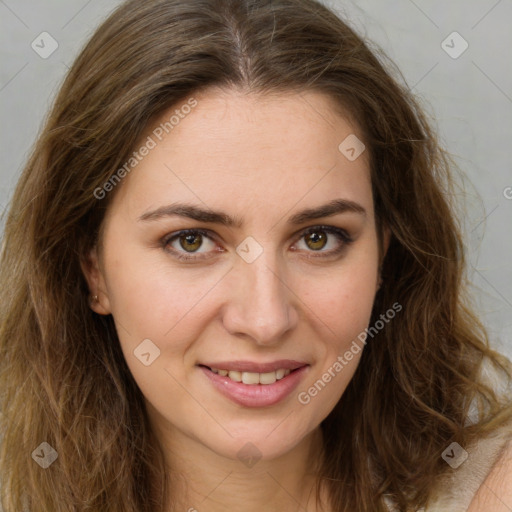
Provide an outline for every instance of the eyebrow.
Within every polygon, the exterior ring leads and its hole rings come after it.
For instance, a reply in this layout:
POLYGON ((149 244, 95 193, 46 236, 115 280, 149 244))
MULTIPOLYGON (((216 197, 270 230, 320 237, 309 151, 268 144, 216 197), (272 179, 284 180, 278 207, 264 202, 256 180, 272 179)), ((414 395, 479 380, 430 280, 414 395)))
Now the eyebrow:
MULTIPOLYGON (((142 214, 137 220, 142 222, 158 220, 166 217, 175 216, 189 218, 200 222, 220 224, 229 227, 241 228, 243 224, 243 220, 239 217, 233 217, 224 212, 204 209, 195 205, 184 203, 174 203, 142 214)), ((292 225, 299 225, 309 221, 321 218, 349 212, 361 215, 366 216, 366 211, 364 207, 358 203, 347 199, 337 199, 325 204, 314 208, 305 209, 293 215, 288 219, 288 223, 292 225)))

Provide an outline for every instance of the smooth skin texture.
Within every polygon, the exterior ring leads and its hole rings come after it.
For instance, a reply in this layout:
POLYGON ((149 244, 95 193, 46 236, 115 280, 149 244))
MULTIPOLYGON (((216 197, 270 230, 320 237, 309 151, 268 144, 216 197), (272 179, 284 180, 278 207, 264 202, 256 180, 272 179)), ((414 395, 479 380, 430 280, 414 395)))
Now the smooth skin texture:
POLYGON ((498 512, 512 512, 512 442, 508 442, 497 462, 479 489, 471 503, 468 512, 483 512, 487 511, 498 512))
MULTIPOLYGON (((312 387, 369 324, 373 301, 378 290, 380 260, 367 151, 351 162, 337 148, 350 133, 362 137, 356 124, 337 114, 331 98, 315 92, 262 96, 230 90, 210 89, 194 96, 199 104, 126 176, 116 191, 102 227, 99 246, 92 251, 83 267, 91 292, 99 297, 91 306, 97 314, 113 314, 125 359, 145 398, 152 426, 164 448, 168 466, 185 477, 186 487, 172 480, 172 497, 179 509, 267 511, 296 511, 300 505, 316 511, 312 471, 321 446, 320 422, 328 415, 345 390, 359 362, 361 351, 306 406, 298 402, 298 393, 312 387), (257 408, 241 407, 216 391, 197 364, 230 360, 269 362, 281 359, 304 361, 309 367, 298 388, 278 404, 257 408), (232 226, 173 215, 150 215, 156 210, 179 203, 222 212, 240 223, 232 226), (314 209, 340 198, 357 203, 365 212, 348 211, 292 224, 289 219, 303 210, 314 209), (151 339, 161 354, 147 367, 133 353, 143 339, 151 339), (254 262, 248 264, 235 250, 248 237, 253 237, 264 251, 254 262), (236 454, 250 442, 263 457, 250 468, 236 454), (318 226, 342 229, 351 242, 318 226), (184 229, 207 231, 203 234, 175 237, 184 229), (314 235, 303 233, 313 227, 314 235)), ((174 112, 175 106, 155 120, 141 141, 174 112)), ((386 231, 383 251, 390 240, 386 231)))

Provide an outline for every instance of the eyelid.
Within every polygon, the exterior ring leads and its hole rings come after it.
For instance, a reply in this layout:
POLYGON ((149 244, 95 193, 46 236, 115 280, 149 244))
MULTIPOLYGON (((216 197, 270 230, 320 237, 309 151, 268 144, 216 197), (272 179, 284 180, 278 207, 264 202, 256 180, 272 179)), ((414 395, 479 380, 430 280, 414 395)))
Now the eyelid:
MULTIPOLYGON (((334 235, 340 238, 342 242, 339 248, 328 251, 318 251, 315 255, 315 251, 309 251, 308 257, 328 258, 339 254, 345 249, 347 245, 351 244, 354 240, 345 229, 334 226, 324 225, 319 224, 297 231, 293 236, 295 244, 305 236, 316 231, 323 231, 329 234, 334 235)), ((166 235, 162 238, 160 242, 163 248, 172 253, 174 257, 180 260, 191 261, 201 261, 209 258, 212 256, 201 256, 210 253, 188 253, 185 251, 170 250, 166 248, 170 242, 182 236, 189 234, 200 234, 216 242, 219 237, 212 231, 208 229, 198 228, 188 228, 182 230, 176 231, 166 235)))

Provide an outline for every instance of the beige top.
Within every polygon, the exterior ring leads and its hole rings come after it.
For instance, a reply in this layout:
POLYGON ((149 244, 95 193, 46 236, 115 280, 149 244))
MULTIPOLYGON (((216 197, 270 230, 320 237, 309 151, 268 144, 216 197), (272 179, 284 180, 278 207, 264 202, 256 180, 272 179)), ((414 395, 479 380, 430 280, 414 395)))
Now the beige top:
POLYGON ((508 442, 512 440, 512 424, 502 428, 491 436, 480 440, 473 446, 467 449, 467 459, 458 467, 447 474, 446 479, 439 488, 431 505, 426 508, 425 512, 466 512, 477 492, 506 448, 508 442))

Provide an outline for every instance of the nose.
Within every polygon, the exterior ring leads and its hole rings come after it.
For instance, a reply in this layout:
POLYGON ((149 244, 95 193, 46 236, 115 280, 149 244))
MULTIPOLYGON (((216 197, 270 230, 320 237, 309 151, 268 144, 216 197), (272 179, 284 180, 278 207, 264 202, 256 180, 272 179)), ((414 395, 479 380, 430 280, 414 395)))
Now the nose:
POLYGON ((299 317, 296 306, 296 296, 285 281, 283 272, 280 271, 274 259, 267 257, 265 251, 260 257, 250 264, 242 260, 238 261, 231 276, 229 284, 231 291, 223 312, 223 325, 232 335, 249 337, 259 345, 273 345, 278 343, 288 331, 292 330, 297 324, 299 317))

